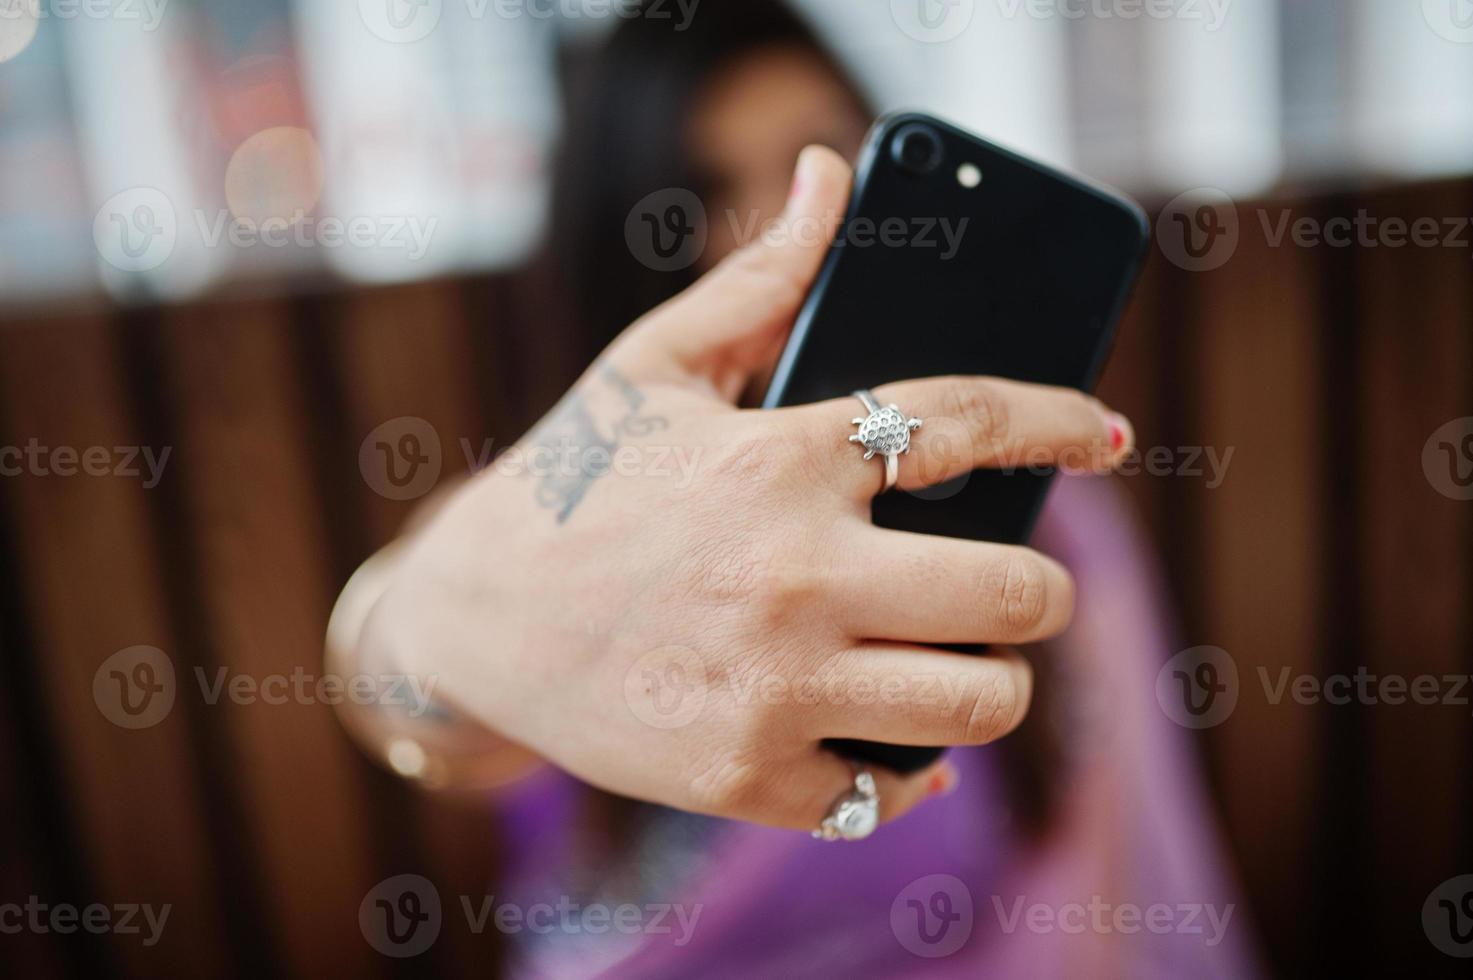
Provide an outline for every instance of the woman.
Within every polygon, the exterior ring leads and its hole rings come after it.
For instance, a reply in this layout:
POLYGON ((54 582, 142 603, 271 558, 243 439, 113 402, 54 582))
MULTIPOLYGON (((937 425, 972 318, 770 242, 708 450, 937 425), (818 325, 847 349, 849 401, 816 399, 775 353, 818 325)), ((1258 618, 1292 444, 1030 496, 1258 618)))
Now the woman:
MULTIPOLYGON (((497 787, 512 866, 498 901, 606 911, 513 935, 515 972, 547 976, 803 975, 1234 976, 1250 974, 1244 919, 1216 869, 1214 844, 1180 738, 1154 704, 1154 673, 1167 652, 1150 571, 1139 558, 1127 516, 1107 486, 1082 478, 1059 481, 1032 550, 879 531, 867 518, 880 476, 843 437, 855 407, 848 399, 768 413, 736 408, 769 372, 828 243, 794 235, 743 243, 741 230, 770 219, 831 229, 849 194, 851 155, 870 116, 853 86, 798 20, 770 2, 706 2, 683 34, 654 19, 626 20, 581 81, 589 95, 569 118, 550 254, 591 353, 609 344, 547 417, 497 467, 474 478, 364 568, 344 592, 329 638, 338 671, 434 676, 437 710, 421 720, 348 706, 344 720, 367 749, 399 771, 437 785, 497 787), (825 737, 920 745, 983 746, 1019 728, 1033 698, 1034 670, 1014 647, 1047 640, 1047 690, 1066 692, 1009 750, 964 748, 915 775, 871 769, 882 827, 867 839, 836 844, 808 836, 857 785, 853 767, 819 747, 825 737), (670 186, 696 189, 708 215, 709 243, 689 274, 652 273, 625 242, 625 221, 636 200, 670 186), (991 643, 982 658, 936 650, 940 643, 991 643), (625 929, 610 925, 609 910, 630 908, 625 929)), ((1129 422, 1076 392, 961 376, 880 386, 879 400, 966 426, 973 444, 947 464, 923 427, 899 472, 911 490, 994 460, 1000 419, 1031 454, 1085 458, 1105 473, 1131 450, 1129 422)))

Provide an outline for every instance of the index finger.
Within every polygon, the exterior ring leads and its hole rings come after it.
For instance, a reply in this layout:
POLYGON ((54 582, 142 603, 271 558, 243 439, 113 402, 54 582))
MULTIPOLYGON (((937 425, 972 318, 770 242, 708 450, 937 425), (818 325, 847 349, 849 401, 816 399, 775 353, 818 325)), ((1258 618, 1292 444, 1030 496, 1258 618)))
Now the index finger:
MULTIPOLYGON (((882 409, 896 407, 910 430, 898 438, 905 448, 898 455, 898 488, 912 490, 932 486, 980 468, 1054 468, 1103 473, 1117 465, 1133 444, 1133 429, 1125 418, 1079 390, 990 377, 948 376, 883 385, 872 392, 882 409)), ((844 486, 861 497, 872 497, 883 483, 883 460, 864 462, 868 445, 860 422, 868 413, 859 399, 851 396, 790 410, 808 433, 809 444, 821 447, 844 486)))

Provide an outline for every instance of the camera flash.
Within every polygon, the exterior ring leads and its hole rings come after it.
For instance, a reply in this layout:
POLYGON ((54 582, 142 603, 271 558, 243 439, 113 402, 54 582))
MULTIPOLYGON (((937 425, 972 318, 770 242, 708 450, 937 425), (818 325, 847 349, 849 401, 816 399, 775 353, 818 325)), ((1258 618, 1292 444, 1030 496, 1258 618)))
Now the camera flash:
POLYGON ((957 169, 957 181, 965 188, 971 189, 979 186, 982 180, 982 173, 978 167, 970 163, 964 163, 957 169))

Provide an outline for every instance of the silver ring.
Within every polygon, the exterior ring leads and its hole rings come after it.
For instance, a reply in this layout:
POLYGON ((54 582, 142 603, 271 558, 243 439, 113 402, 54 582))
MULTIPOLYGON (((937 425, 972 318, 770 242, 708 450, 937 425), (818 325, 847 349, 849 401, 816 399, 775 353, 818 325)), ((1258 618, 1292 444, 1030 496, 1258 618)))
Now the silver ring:
POLYGON ((910 452, 911 432, 924 424, 920 418, 908 418, 894 403, 881 407, 869 390, 860 390, 853 393, 865 406, 868 416, 853 418, 852 424, 859 426, 859 433, 849 436, 849 441, 861 444, 865 450, 864 459, 868 460, 878 454, 883 457, 885 470, 882 493, 894 488, 898 480, 898 456, 910 452))
POLYGON ((875 782, 871 773, 861 769, 856 772, 853 789, 836 800, 818 828, 811 833, 813 837, 827 841, 844 840, 854 841, 868 837, 877 828, 879 799, 875 782))

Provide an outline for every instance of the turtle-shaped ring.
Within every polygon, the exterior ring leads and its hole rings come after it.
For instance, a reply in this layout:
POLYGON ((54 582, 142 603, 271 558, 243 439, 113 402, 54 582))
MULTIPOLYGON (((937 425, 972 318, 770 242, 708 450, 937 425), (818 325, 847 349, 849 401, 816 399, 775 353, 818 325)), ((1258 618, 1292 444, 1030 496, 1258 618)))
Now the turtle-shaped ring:
POLYGON ((891 490, 898 482, 898 455, 910 453, 911 432, 924 424, 920 418, 909 418, 894 404, 881 407, 869 390, 859 390, 853 394, 862 401, 868 416, 854 418, 851 423, 860 427, 858 433, 849 436, 849 441, 861 444, 865 450, 864 459, 868 460, 879 454, 883 457, 885 470, 882 492, 891 490))
POLYGON ((812 837, 827 841, 852 841, 867 838, 878 826, 879 799, 875 780, 868 770, 856 769, 852 789, 836 800, 818 827, 812 831, 812 837))

